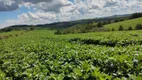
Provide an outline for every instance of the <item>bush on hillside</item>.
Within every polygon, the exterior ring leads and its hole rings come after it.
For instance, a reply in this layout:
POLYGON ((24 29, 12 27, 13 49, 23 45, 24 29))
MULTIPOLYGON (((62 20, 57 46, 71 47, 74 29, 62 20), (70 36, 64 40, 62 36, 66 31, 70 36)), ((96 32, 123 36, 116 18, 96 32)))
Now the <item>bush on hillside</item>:
POLYGON ((8 28, 4 28, 0 30, 0 32, 9 32, 13 30, 12 28, 6 27, 8 28))
POLYGON ((103 25, 100 21, 97 25, 99 27, 103 27, 103 25))
POLYGON ((141 30, 142 28, 142 24, 137 24, 135 28, 137 30, 141 30))
POLYGON ((124 29, 122 25, 121 24, 118 30, 120 31, 123 31, 124 29))
POLYGON ((114 22, 119 22, 121 20, 116 19, 118 20, 114 20, 114 22))
POLYGON ((30 27, 29 30, 35 30, 35 28, 34 27, 30 27))
POLYGON ((133 28, 131 26, 127 29, 129 30, 133 30, 133 28))
POLYGON ((115 29, 113 27, 111 31, 115 31, 115 29))

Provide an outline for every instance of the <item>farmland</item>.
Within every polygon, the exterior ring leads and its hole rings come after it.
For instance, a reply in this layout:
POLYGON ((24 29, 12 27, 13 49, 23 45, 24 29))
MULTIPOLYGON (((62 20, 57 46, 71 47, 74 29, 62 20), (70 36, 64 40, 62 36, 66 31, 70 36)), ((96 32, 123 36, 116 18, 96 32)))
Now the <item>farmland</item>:
POLYGON ((102 32, 96 32, 86 33, 72 34, 56 35, 55 36, 54 31, 48 30, 35 30, 24 33, 24 34, 17 37, 11 37, 7 39, 3 40, 0 40, 0 80, 26 80, 30 79, 35 80, 87 80, 127 80, 125 79, 132 80, 141 80, 142 78, 142 32, 141 30, 137 31, 124 31, 102 32))

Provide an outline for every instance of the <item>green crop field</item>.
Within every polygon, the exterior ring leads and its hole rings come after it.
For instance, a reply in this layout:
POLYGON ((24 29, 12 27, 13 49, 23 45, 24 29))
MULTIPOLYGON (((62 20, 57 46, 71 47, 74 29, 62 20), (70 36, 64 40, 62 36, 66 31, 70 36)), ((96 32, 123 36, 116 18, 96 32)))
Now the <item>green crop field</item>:
POLYGON ((115 28, 113 29, 118 30, 118 29, 121 24, 124 28, 125 29, 129 29, 127 28, 131 26, 134 30, 136 28, 134 27, 138 24, 142 24, 142 18, 138 18, 136 19, 128 20, 120 22, 118 22, 106 25, 103 27, 110 29, 115 28))
MULTIPOLYGON (((142 80, 142 31, 126 31, 102 32, 88 33, 72 34, 58 35, 54 35, 54 31, 46 30, 35 30, 33 31, 25 32, 25 33, 17 37, 11 37, 7 39, 1 40, 0 41, 0 80, 142 80)), ((142 18, 139 18, 138 21, 142 18)), ((124 23, 125 25, 128 23, 124 23)))

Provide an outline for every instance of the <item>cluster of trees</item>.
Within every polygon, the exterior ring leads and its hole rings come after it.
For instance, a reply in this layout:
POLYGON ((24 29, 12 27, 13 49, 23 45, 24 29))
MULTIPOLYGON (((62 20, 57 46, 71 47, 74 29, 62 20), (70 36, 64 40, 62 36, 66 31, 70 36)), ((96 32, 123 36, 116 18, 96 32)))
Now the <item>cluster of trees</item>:
POLYGON ((0 32, 9 32, 13 30, 14 29, 8 27, 6 28, 0 29, 0 32))
POLYGON ((35 27, 28 27, 22 28, 18 28, 6 27, 7 28, 0 29, 0 32, 9 32, 14 30, 18 31, 19 30, 23 30, 30 31, 35 29, 35 27))
POLYGON ((124 18, 117 18, 119 19, 110 20, 100 21, 96 24, 94 26, 94 22, 90 22, 85 24, 78 24, 73 26, 66 29, 61 30, 63 29, 59 29, 54 33, 57 34, 62 34, 75 33, 83 33, 92 32, 96 32, 100 31, 98 32, 103 31, 108 31, 110 30, 103 27, 103 26, 107 24, 110 24, 116 22, 124 21, 126 19, 124 18))
POLYGON ((85 33, 89 32, 102 31, 108 31, 108 29, 106 29, 102 26, 104 26, 103 22, 98 22, 98 23, 94 25, 94 23, 89 23, 85 25, 76 25, 66 29, 62 30, 58 30, 54 33, 57 34, 62 34, 75 33, 85 33))
MULTIPOLYGON (((57 34, 62 34, 75 33, 81 33, 94 32, 99 32, 104 31, 102 32, 106 31, 104 32, 109 31, 115 31, 115 30, 113 27, 112 30, 107 29, 102 26, 104 26, 103 22, 99 22, 95 25, 92 24, 94 23, 90 23, 86 25, 78 25, 71 27, 67 29, 62 30, 58 30, 54 33, 57 34)), ((133 30, 142 30, 142 24, 138 24, 134 27, 136 28, 132 28, 131 26, 126 29, 121 25, 119 26, 118 31, 122 31, 126 30, 124 31, 133 30)))
POLYGON ((124 18, 121 18, 119 19, 109 20, 98 22, 99 24, 104 25, 113 23, 118 22, 120 22, 128 19, 124 18))
POLYGON ((142 30, 142 24, 137 24, 135 28, 137 30, 142 30))
POLYGON ((142 13, 136 13, 132 14, 133 15, 129 18, 132 19, 142 17, 142 13))
MULTIPOLYGON (((137 24, 134 29, 130 26, 130 27, 127 28, 129 29, 123 29, 125 28, 121 25, 119 26, 118 31, 131 30, 142 30, 142 24, 137 24)), ((112 27, 112 31, 115 31, 114 27, 113 29, 112 27)))

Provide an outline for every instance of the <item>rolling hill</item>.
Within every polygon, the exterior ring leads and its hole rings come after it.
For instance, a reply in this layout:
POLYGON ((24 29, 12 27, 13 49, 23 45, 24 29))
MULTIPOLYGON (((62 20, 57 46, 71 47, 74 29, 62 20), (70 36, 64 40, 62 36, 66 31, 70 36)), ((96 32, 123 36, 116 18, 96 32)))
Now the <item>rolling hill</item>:
POLYGON ((90 19, 86 19, 71 21, 62 22, 58 22, 47 24, 30 25, 15 25, 11 26, 1 29, 0 28, 0 32, 6 32, 14 30, 23 30, 38 29, 38 30, 45 29, 60 30, 62 30, 66 32, 74 32, 72 33, 81 32, 79 31, 84 32, 88 32, 92 31, 90 32, 99 31, 108 31, 109 28, 111 31, 113 27, 117 31, 121 24, 123 26, 125 30, 129 28, 127 27, 131 27, 130 26, 134 29, 137 24, 142 24, 142 18, 141 14, 142 14, 141 12, 139 15, 138 13, 134 13, 134 14, 117 15, 116 15, 105 17, 90 19), (105 27, 97 28, 99 23, 105 27), (141 18, 139 18, 137 17, 141 17, 141 18))
POLYGON ((110 29, 115 28, 113 29, 118 30, 118 29, 121 24, 124 28, 125 29, 129 29, 127 28, 131 26, 133 29, 134 29, 137 24, 142 24, 142 18, 135 18, 137 19, 132 19, 124 21, 114 23, 105 25, 104 27, 110 29))
POLYGON ((51 23, 47 24, 43 24, 31 25, 26 25, 28 24, 22 25, 13 25, 5 28, 16 29, 23 29, 31 27, 33 27, 33 26, 38 29, 56 29, 54 30, 59 29, 66 29, 73 26, 78 25, 85 25, 89 23, 95 22, 99 22, 111 20, 121 19, 122 18, 123 19, 128 18, 133 14, 126 14, 122 15, 115 15, 104 17, 96 18, 88 19, 84 19, 72 21, 58 22, 51 23))

